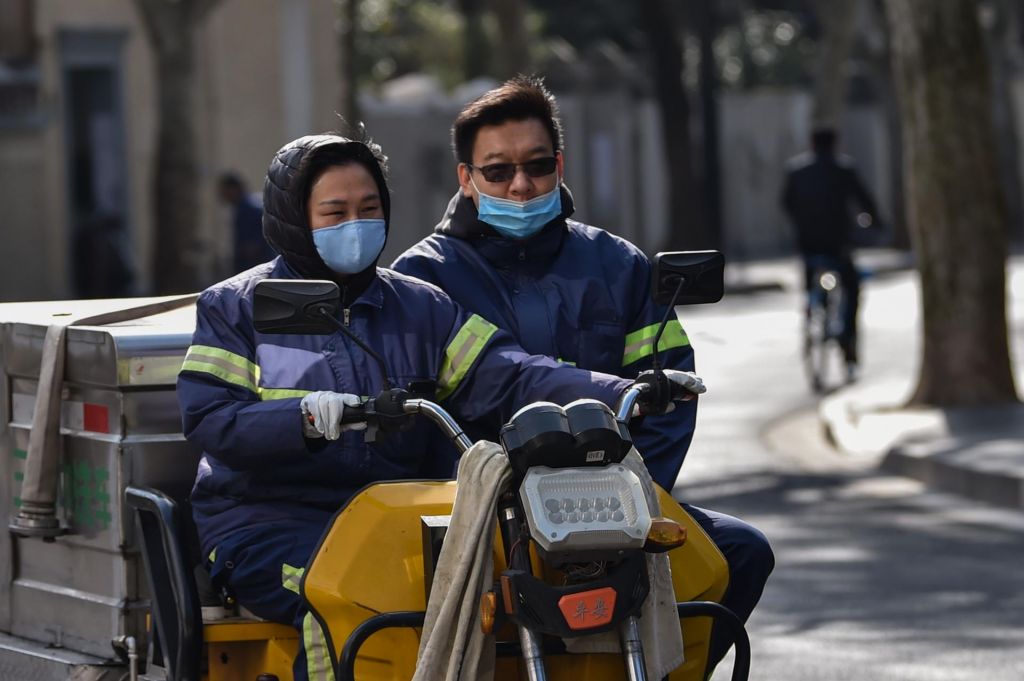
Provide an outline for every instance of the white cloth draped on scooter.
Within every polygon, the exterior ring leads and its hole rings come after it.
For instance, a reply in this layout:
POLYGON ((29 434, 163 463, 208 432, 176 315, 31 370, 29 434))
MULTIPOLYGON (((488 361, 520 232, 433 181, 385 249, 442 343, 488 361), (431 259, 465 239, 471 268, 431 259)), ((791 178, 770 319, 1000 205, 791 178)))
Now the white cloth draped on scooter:
POLYGON ((459 461, 457 493, 451 519, 434 574, 413 681, 488 681, 494 677, 495 646, 493 636, 486 636, 480 629, 479 598, 493 584, 493 559, 492 552, 496 506, 501 493, 512 477, 509 462, 500 446, 492 442, 481 441, 464 453, 459 461))
MULTIPOLYGON (((490 442, 478 442, 461 457, 458 473, 459 485, 451 520, 434 575, 413 681, 490 681, 494 676, 495 646, 493 636, 484 635, 480 628, 479 602, 481 595, 493 584, 493 561, 492 550, 497 500, 511 478, 509 463, 500 446, 490 442)), ((647 555, 652 591, 643 606, 640 627, 649 678, 660 679, 684 662, 683 645, 667 554, 647 555)), ((619 641, 615 631, 565 641, 570 652, 620 652, 619 641)), ((652 517, 661 514, 650 476, 640 456, 633 449, 623 462, 643 480, 652 517)))

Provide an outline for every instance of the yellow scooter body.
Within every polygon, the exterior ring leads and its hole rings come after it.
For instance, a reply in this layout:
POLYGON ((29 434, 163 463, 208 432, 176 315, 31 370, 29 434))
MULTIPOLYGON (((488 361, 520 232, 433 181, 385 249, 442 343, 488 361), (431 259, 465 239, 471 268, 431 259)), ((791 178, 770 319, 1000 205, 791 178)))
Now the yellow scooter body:
MULTIPOLYGON (((422 611, 426 609, 422 516, 450 515, 456 492, 456 482, 397 482, 372 485, 358 494, 337 514, 307 568, 301 591, 325 629, 333 658, 336 663, 345 642, 357 625, 377 614, 398 611, 422 611)), ((662 514, 687 527, 687 543, 669 553, 677 601, 706 600, 719 601, 727 588, 728 572, 724 557, 694 520, 669 495, 658 488, 662 514)), ((359 681, 407 681, 413 675, 421 630, 395 627, 373 634, 360 649, 355 668, 359 681)), ((586 679, 590 681, 610 681, 624 678, 624 663, 618 654, 548 655, 544 662, 551 681, 586 679)), ((686 661, 669 677, 674 681, 701 681, 706 663, 711 621, 707 618, 682 619, 686 661)), ((517 659, 499 658, 496 680, 518 680, 517 659)), ((494 562, 496 574, 506 568, 496 527, 494 562)))

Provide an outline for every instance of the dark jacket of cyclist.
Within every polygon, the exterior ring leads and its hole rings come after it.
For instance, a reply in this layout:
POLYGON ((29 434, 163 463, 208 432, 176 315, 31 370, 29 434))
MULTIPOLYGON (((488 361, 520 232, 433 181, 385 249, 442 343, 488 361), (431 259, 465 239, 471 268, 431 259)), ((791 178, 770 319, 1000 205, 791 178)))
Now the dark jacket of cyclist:
POLYGON ((821 255, 839 258, 848 255, 852 247, 855 224, 852 217, 852 203, 856 203, 861 210, 874 217, 876 213, 874 202, 861 181, 849 158, 835 153, 835 134, 829 131, 817 131, 813 137, 813 152, 802 154, 789 161, 782 199, 783 208, 795 226, 800 252, 804 255, 821 255))
POLYGON ((813 151, 796 157, 789 162, 781 204, 795 227, 799 250, 804 260, 805 280, 808 291, 812 288, 816 271, 820 268, 833 269, 839 274, 845 291, 843 312, 844 326, 840 341, 848 364, 851 368, 857 363, 857 314, 859 302, 860 279, 852 258, 855 224, 851 215, 854 202, 874 220, 877 213, 874 202, 853 167, 850 158, 835 153, 837 136, 834 130, 822 129, 812 135, 813 151))

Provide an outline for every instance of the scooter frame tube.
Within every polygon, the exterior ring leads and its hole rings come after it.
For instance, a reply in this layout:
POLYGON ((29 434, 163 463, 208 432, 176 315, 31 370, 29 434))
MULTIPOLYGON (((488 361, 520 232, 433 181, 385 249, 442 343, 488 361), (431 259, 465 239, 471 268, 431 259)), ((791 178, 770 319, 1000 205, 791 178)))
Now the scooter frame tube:
POLYGON ((451 415, 438 404, 424 399, 411 399, 406 401, 403 406, 405 413, 410 414, 422 414, 435 423, 449 438, 458 447, 460 455, 464 453, 472 446, 472 442, 451 415))
POLYGON ((685 618, 699 616, 706 616, 714 618, 728 626, 733 635, 735 652, 731 681, 748 681, 751 656, 749 638, 743 623, 735 613, 719 603, 711 601, 691 601, 677 603, 677 613, 680 618, 685 618))
POLYGON ((338 663, 338 673, 341 681, 355 681, 355 667, 358 650, 371 635, 386 628, 403 627, 421 627, 425 621, 426 613, 421 611, 398 611, 378 614, 362 622, 355 628, 344 643, 338 663))
MULTIPOLYGON (((498 519, 508 566, 512 568, 532 573, 532 567, 529 556, 528 537, 524 538, 526 543, 521 551, 513 552, 512 548, 522 535, 515 494, 507 491, 501 498, 498 505, 498 519)), ((525 626, 517 625, 520 642, 521 654, 528 681, 546 681, 547 678, 543 660, 543 652, 538 635, 525 626)))
POLYGON ((637 616, 630 616, 621 623, 619 632, 621 645, 626 672, 627 681, 647 681, 648 677, 644 658, 642 641, 639 630, 637 616))
POLYGON ((619 401, 616 417, 620 422, 627 423, 632 417, 635 405, 640 396, 651 388, 648 384, 633 384, 622 396, 619 401))

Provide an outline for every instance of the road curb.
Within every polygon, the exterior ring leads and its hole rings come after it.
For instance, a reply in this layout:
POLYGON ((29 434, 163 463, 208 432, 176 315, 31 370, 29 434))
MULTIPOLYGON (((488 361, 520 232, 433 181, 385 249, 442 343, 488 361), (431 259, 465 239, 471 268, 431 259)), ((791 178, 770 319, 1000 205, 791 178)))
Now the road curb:
MULTIPOLYGON (((1024 510, 1024 428, 1006 427, 993 429, 993 423, 978 423, 976 428, 950 430, 948 419, 957 418, 956 413, 935 409, 899 409, 862 403, 853 395, 841 393, 822 400, 818 412, 828 439, 839 450, 849 455, 874 458, 879 470, 915 479, 933 488, 1003 507, 1024 510)), ((1005 423, 1013 424, 1018 418, 1015 413, 1007 412, 1005 423)))
MULTIPOLYGON (((1003 470, 986 470, 982 467, 951 460, 946 456, 933 450, 945 443, 927 442, 903 442, 895 445, 885 455, 879 467, 885 471, 916 479, 931 487, 995 505, 1017 509, 1024 509, 1024 477, 1011 471, 1003 470)), ((975 446, 975 458, 983 466, 985 458, 985 451, 993 442, 982 442, 975 446)), ((958 455, 971 454, 971 447, 957 451, 958 455)))

